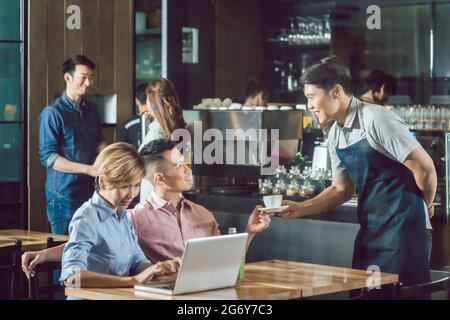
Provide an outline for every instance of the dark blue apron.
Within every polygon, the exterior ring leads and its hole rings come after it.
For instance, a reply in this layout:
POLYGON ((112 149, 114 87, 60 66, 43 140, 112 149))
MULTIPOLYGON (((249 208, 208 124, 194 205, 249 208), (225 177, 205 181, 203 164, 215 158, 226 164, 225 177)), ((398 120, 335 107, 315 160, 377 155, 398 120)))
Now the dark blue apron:
MULTIPOLYGON (((343 149, 336 148, 337 154, 357 188, 359 198, 357 212, 361 227, 355 240, 353 260, 353 268, 366 270, 369 266, 374 265, 379 267, 381 272, 398 274, 400 282, 406 285, 428 282, 430 281, 429 267, 427 253, 427 248, 424 199, 421 192, 417 186, 412 172, 402 164, 387 157, 370 146, 364 134, 364 138, 358 142, 343 149)), ((360 106, 358 106, 358 115, 361 128, 365 133, 360 106)))

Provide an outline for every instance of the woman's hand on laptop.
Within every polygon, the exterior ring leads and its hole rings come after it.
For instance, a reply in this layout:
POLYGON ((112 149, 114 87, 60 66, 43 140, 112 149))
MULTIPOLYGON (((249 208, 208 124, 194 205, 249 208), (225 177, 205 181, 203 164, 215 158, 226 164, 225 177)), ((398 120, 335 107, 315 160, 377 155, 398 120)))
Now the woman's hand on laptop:
POLYGON ((159 272, 154 276, 159 277, 175 274, 177 273, 180 267, 181 263, 181 258, 178 257, 172 260, 167 260, 162 262, 158 262, 157 265, 160 265, 160 272, 159 272))
POLYGON ((174 274, 178 272, 180 264, 180 258, 175 258, 177 259, 159 262, 148 267, 140 273, 134 276, 134 281, 140 284, 147 283, 153 279, 157 277, 174 274))
POLYGON ((259 208, 263 206, 257 205, 251 214, 249 218, 248 223, 246 228, 246 232, 250 234, 255 234, 261 232, 267 228, 270 224, 271 219, 270 214, 259 212, 259 208))

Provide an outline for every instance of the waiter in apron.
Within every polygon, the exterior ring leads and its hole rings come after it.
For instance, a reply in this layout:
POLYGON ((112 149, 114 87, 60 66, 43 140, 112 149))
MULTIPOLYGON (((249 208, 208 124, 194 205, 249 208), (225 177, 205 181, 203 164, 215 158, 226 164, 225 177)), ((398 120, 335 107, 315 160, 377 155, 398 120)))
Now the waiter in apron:
POLYGON ((357 189, 359 199, 357 213, 361 227, 355 241, 353 259, 353 268, 366 270, 371 266, 378 266, 382 272, 399 274, 399 281, 406 285, 429 282, 430 278, 427 251, 427 226, 430 227, 429 219, 434 213, 433 201, 436 193, 437 177, 433 161, 410 132, 404 121, 392 112, 380 106, 363 102, 353 96, 352 81, 348 68, 336 57, 329 57, 309 67, 299 79, 304 86, 304 93, 308 100, 308 108, 316 117, 328 136, 333 178, 331 186, 314 198, 303 202, 284 201, 283 205, 290 205, 289 209, 280 214, 285 218, 297 218, 332 210, 351 199, 357 189))

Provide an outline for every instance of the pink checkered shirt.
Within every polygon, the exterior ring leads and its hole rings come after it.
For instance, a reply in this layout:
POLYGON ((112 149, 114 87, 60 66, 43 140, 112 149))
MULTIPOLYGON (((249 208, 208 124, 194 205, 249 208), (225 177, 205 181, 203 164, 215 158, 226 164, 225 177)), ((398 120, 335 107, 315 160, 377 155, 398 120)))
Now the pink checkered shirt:
POLYGON ((130 217, 135 227, 138 237, 139 244, 148 259, 153 263, 170 259, 182 256, 187 240, 194 238, 219 235, 220 233, 218 224, 211 212, 202 206, 196 204, 186 199, 181 194, 181 206, 180 211, 171 203, 163 199, 153 192, 148 199, 140 203, 133 209, 128 211, 130 217))

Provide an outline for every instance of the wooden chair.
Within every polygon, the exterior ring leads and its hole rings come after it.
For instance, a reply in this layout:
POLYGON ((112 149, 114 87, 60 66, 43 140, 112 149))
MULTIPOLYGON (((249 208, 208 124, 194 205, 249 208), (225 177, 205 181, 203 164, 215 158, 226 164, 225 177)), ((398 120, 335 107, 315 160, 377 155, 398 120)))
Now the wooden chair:
MULTIPOLYGON (((58 262, 47 262, 37 265, 35 269, 35 275, 28 281, 29 285, 29 299, 37 300, 42 299, 54 299, 54 294, 59 292, 63 293, 65 288, 58 283, 54 283, 53 279, 54 275, 54 271, 61 270, 61 261, 58 262), (39 280, 39 275, 44 273, 46 274, 46 281, 45 285, 40 285, 39 280)), ((47 237, 47 248, 58 246, 66 242, 64 241, 56 241, 51 237, 47 237)))
POLYGON ((22 244, 21 240, 16 240, 14 244, 6 247, 0 248, 0 274, 3 278, 5 287, 9 287, 8 290, 2 290, 4 293, 8 292, 8 294, 4 296, 0 294, 0 298, 14 300, 19 290, 19 278, 21 271, 21 258, 22 244))
POLYGON ((445 292, 445 296, 448 301, 450 298, 450 273, 442 271, 431 270, 431 282, 410 286, 404 286, 400 283, 396 285, 395 291, 395 295, 396 299, 425 299, 433 293, 441 291, 445 292))

